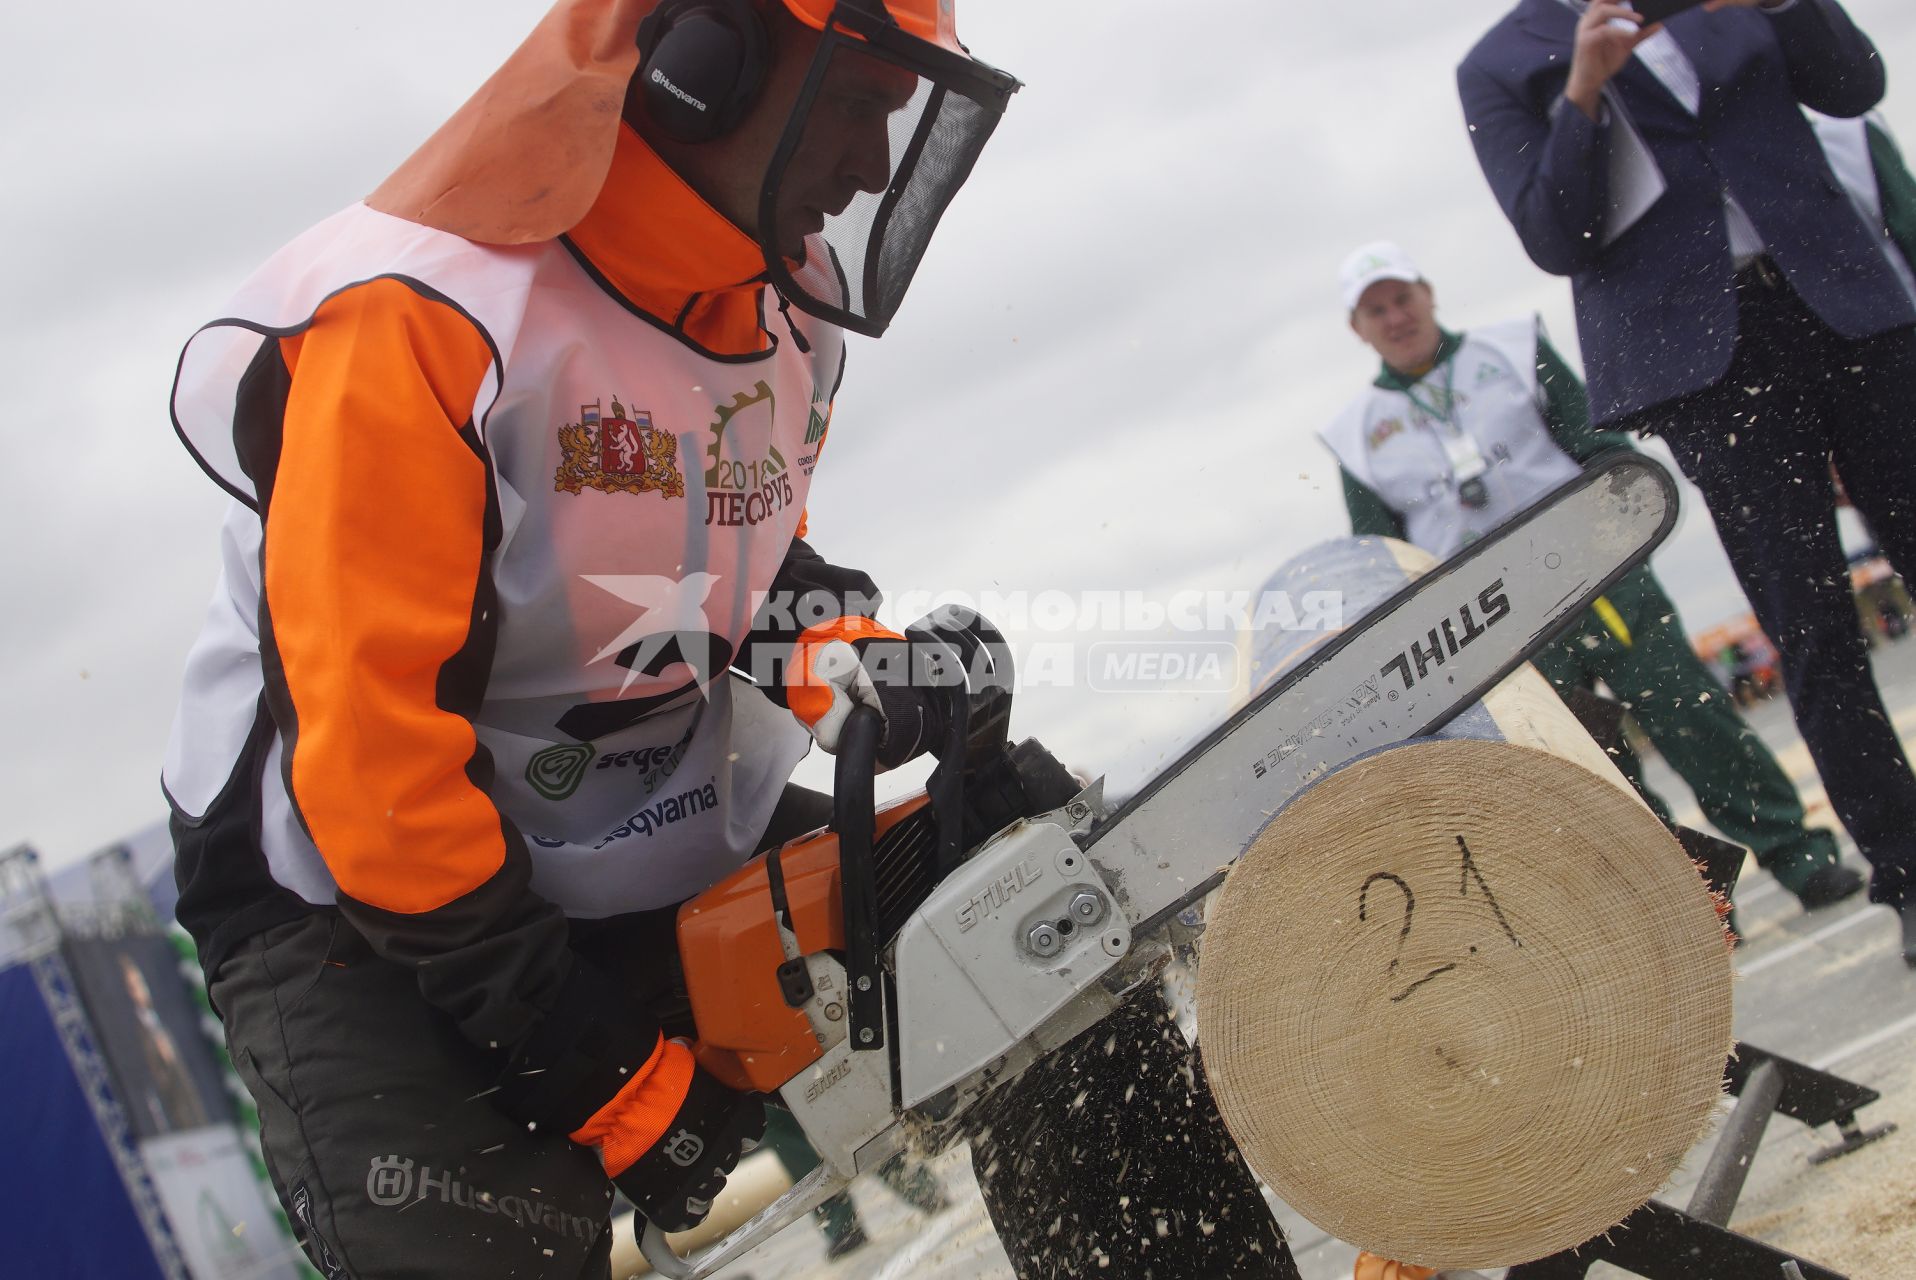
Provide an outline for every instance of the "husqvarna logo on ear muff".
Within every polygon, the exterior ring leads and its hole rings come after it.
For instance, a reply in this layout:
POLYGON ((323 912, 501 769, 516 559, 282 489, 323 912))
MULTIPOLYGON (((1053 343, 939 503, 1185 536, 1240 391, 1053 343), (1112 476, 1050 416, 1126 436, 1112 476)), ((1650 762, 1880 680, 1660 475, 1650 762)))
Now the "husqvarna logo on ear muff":
POLYGON ((662 71, 655 68, 651 74, 650 81, 660 86, 675 97, 702 112, 708 111, 707 104, 684 91, 666 77, 662 71))

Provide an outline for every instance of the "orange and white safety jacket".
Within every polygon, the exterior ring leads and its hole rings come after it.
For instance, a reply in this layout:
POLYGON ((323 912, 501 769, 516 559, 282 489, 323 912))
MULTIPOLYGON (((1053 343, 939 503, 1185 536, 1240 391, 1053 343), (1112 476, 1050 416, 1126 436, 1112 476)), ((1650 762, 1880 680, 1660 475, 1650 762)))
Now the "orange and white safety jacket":
POLYGON ((751 644, 758 598, 781 585, 871 588, 864 576, 823 565, 797 537, 844 356, 839 331, 803 315, 770 316, 759 249, 702 201, 628 129, 593 212, 564 238, 514 248, 487 247, 355 205, 294 240, 243 287, 228 314, 193 337, 182 358, 173 407, 181 438, 236 501, 223 528, 223 576, 189 666, 164 775, 180 849, 181 913, 210 968, 242 937, 311 909, 338 907, 384 956, 419 964, 422 989, 479 1043, 509 1047, 563 997, 570 966, 565 921, 661 908, 692 896, 748 857, 809 738, 787 711, 735 674, 751 644))

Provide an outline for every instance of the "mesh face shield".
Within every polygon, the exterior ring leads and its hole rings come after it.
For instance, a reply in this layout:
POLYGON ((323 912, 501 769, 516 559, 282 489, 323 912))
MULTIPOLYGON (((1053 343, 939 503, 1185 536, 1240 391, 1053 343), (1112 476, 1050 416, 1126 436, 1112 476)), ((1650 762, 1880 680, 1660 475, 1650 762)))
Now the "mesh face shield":
POLYGON ((799 308, 855 332, 877 337, 889 325, 946 207, 967 177, 1018 84, 1013 77, 906 33, 880 11, 870 12, 849 0, 835 9, 766 175, 760 198, 759 237, 774 286, 799 308))

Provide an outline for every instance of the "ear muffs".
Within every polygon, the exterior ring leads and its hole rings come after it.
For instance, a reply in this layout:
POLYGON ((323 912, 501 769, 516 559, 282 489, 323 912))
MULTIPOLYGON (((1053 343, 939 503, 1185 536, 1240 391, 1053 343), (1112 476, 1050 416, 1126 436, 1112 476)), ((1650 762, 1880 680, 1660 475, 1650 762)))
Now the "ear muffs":
POLYGON ((769 36, 763 19, 749 0, 666 0, 641 22, 636 38, 641 55, 637 86, 649 117, 668 137, 687 144, 713 141, 735 128, 754 102, 762 86, 769 59, 769 36))

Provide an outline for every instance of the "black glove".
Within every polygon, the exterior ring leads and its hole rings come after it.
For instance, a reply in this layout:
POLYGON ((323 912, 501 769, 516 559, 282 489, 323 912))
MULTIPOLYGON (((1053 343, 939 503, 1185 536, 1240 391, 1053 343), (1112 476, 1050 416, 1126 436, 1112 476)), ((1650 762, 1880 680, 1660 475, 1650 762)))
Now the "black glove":
POLYGON ((875 761, 881 770, 893 769, 936 747, 946 728, 946 691, 934 685, 923 654, 904 640, 876 640, 858 642, 861 665, 872 675, 885 725, 875 761))
POLYGON ((666 1232, 686 1231, 704 1219, 742 1155, 755 1148, 765 1129, 764 1104, 754 1095, 735 1092, 701 1069, 695 1068, 685 1100, 659 1140, 613 1180, 616 1185, 634 1204, 643 1218, 666 1232))

